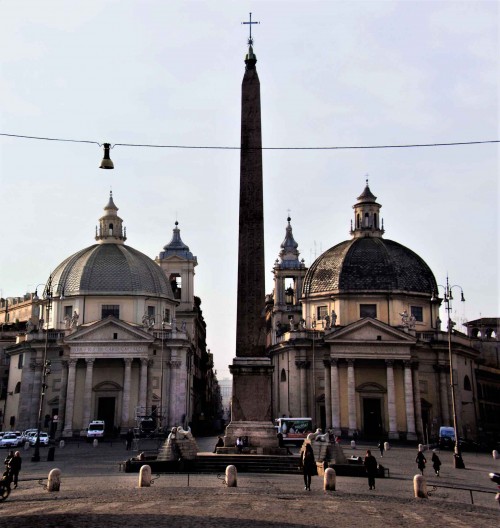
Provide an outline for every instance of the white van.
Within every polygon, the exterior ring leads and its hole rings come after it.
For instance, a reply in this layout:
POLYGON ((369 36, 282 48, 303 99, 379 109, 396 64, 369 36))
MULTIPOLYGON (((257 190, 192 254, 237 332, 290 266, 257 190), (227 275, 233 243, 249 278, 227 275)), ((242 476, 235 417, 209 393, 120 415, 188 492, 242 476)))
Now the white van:
POLYGON ((87 438, 91 439, 96 438, 103 438, 104 436, 105 426, 105 422, 102 420, 95 420, 90 422, 87 431, 87 438))

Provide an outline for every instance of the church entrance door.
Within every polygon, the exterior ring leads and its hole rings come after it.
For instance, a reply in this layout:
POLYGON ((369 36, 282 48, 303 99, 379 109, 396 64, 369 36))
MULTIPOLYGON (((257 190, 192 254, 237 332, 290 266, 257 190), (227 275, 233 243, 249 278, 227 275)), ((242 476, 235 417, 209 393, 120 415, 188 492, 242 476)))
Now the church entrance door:
POLYGON ((116 397, 99 397, 98 402, 97 419, 105 421, 105 430, 106 434, 113 432, 114 428, 115 411, 116 397))
POLYGON ((381 400, 378 398, 363 398, 364 436, 367 439, 373 439, 375 440, 379 438, 383 431, 381 409, 381 400))

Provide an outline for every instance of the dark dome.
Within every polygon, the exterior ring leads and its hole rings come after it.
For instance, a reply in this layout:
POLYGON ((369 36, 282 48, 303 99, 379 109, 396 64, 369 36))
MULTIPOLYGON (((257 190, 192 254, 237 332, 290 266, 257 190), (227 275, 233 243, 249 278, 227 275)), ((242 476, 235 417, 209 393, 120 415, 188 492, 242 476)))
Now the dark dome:
POLYGON ((173 294, 169 283, 161 268, 154 261, 144 254, 123 244, 106 243, 92 245, 70 256, 59 265, 52 275, 52 281, 54 293, 68 295, 89 294, 104 295, 109 294, 165 296, 173 299, 173 294))
POLYGON ((304 280, 304 296, 332 292, 368 291, 372 292, 403 291, 430 294, 437 291, 437 286, 435 278, 429 267, 416 253, 396 242, 378 237, 361 237, 345 241, 331 248, 316 259, 309 269, 304 280))

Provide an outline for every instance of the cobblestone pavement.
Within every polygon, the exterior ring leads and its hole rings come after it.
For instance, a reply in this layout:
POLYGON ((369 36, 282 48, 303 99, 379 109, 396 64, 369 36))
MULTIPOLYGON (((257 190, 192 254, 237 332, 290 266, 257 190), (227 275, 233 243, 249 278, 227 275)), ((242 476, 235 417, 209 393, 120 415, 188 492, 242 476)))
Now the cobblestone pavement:
MULTIPOLYGON (((24 452, 19 488, 13 490, 8 499, 0 504, 0 525, 13 528, 42 525, 46 528, 120 527, 169 526, 173 523, 204 528, 214 527, 265 528, 286 526, 292 528, 309 526, 326 527, 357 527, 364 523, 367 528, 408 526, 485 527, 498 526, 500 511, 493 494, 495 488, 488 478, 488 471, 500 469, 500 463, 487 454, 464 454, 465 471, 452 468, 452 456, 449 452, 440 454, 443 464, 440 478, 432 477, 430 465, 425 471, 431 496, 427 499, 414 499, 413 494, 413 476, 417 473, 415 462, 416 449, 395 447, 377 460, 390 469, 390 479, 377 479, 376 490, 370 491, 365 478, 338 477, 336 492, 322 492, 322 478, 313 478, 312 492, 304 491, 301 475, 239 474, 237 488, 225 488, 222 479, 213 474, 183 474, 154 476, 152 487, 138 489, 138 475, 118 472, 118 462, 131 455, 121 442, 112 444, 102 443, 96 448, 83 442, 57 449, 54 463, 45 461, 46 451, 42 450, 42 462, 31 463, 31 451, 24 452), (49 470, 56 467, 62 470, 61 491, 50 494, 44 487, 49 470), (473 505, 469 491, 455 489, 460 487, 481 490, 489 493, 473 492, 473 505)), ((200 450, 211 452, 215 439, 198 439, 200 450)), ((355 450, 344 446, 346 456, 364 454, 365 445, 355 450)), ((142 450, 155 447, 149 440, 138 446, 142 450)))

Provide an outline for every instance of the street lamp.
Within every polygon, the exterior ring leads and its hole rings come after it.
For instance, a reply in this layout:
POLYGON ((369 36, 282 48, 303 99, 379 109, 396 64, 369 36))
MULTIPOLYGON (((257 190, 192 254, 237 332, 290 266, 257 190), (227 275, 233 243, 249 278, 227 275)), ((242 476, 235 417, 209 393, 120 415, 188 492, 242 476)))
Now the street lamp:
MULTIPOLYGON (((464 469, 465 467, 460 450, 457 421, 455 386, 452 357, 452 330, 456 323, 451 320, 451 301, 453 300, 453 296, 452 292, 453 288, 460 288, 461 294, 461 302, 465 302, 465 299, 462 287, 458 285, 450 285, 449 280, 447 275, 446 280, 446 286, 440 285, 437 286, 444 289, 444 296, 445 308, 447 312, 448 324, 447 323, 448 343, 449 366, 450 372, 450 381, 452 402, 453 424, 455 438, 454 455, 454 462, 455 468, 464 469)), ((431 300, 435 301, 437 300, 433 292, 431 300)))
MULTIPOLYGON (((37 435, 34 453, 32 457, 32 462, 40 462, 40 442, 41 422, 42 418, 45 393, 47 386, 46 382, 47 377, 50 373, 50 368, 51 362, 47 359, 49 320, 50 312, 52 305, 53 292, 52 285, 52 275, 50 275, 43 292, 43 298, 46 302, 45 306, 46 310, 46 329, 42 369, 42 375, 40 397, 37 424, 37 435)), ((40 284, 36 287, 33 297, 34 302, 39 300, 37 291, 40 284)), ((61 293, 61 299, 63 296, 61 293)))

